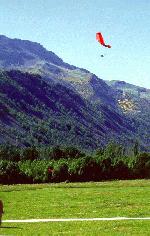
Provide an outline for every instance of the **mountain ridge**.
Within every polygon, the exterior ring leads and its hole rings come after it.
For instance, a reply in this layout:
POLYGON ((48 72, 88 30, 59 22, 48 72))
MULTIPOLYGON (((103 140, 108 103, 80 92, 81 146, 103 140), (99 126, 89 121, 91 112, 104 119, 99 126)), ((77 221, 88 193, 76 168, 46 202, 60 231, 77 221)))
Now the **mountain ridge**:
MULTIPOLYGON (((0 67, 1 71, 0 75, 1 89, 0 93, 1 103, 0 107, 1 111, 1 115, 0 119, 2 131, 5 137, 1 137, 0 141, 2 144, 5 140, 14 143, 18 142, 19 145, 31 145, 34 143, 42 145, 53 145, 57 144, 76 145, 86 149, 93 149, 105 144, 113 139, 119 142, 133 143, 135 139, 139 140, 142 147, 148 147, 149 136, 146 143, 146 133, 142 131, 144 124, 150 131, 150 124, 147 117, 147 109, 149 102, 149 97, 143 98, 138 97, 139 102, 143 113, 146 117, 140 128, 140 123, 144 116, 138 115, 138 120, 132 110, 125 112, 123 108, 123 103, 119 103, 119 100, 132 98, 131 106, 137 99, 137 95, 127 92, 124 96, 123 91, 123 84, 121 89, 109 84, 96 76, 85 69, 79 68, 64 62, 55 53, 47 51, 42 45, 27 40, 11 39, 4 36, 0 36, 0 67), (17 136, 19 141, 15 141, 17 136), (145 109, 142 108, 144 103, 145 109), (44 134, 43 130, 46 130, 44 134)), ((129 101, 126 105, 128 107, 129 101)))

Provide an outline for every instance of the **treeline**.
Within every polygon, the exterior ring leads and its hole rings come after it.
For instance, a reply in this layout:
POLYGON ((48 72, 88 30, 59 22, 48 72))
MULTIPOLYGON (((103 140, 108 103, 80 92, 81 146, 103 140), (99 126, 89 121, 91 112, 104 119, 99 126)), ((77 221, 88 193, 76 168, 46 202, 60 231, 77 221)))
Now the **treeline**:
POLYGON ((15 146, 5 145, 0 145, 0 184, 32 183, 42 183, 68 181, 72 182, 77 181, 96 181, 118 179, 150 178, 150 153, 143 153, 139 152, 138 145, 136 142, 132 148, 132 152, 128 153, 124 147, 118 144, 114 143, 109 143, 105 148, 101 148, 92 153, 86 153, 74 147, 37 147, 19 148, 15 146))

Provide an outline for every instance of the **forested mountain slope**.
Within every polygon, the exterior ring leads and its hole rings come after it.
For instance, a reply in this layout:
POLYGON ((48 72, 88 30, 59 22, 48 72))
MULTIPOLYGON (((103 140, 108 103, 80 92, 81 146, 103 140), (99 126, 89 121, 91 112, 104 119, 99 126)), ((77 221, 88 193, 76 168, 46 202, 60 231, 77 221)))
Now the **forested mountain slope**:
MULTIPOLYGON (((0 143, 9 142, 18 145, 26 146, 35 145, 72 145, 91 150, 99 147, 112 140, 128 143, 133 143, 137 138, 142 147, 148 147, 148 131, 150 126, 148 117, 149 95, 146 97, 138 97, 140 106, 138 108, 125 110, 122 99, 128 99, 128 97, 124 97, 124 91, 112 84, 108 84, 95 75, 84 69, 73 66, 66 63, 51 51, 47 51, 44 47, 37 43, 31 42, 27 40, 14 39, 10 39, 4 36, 0 36, 0 108, 1 111, 0 116, 1 132, 0 143), (139 111, 141 108, 141 116, 139 111)), ((132 98, 132 103, 135 96, 135 94, 132 98)), ((127 106, 132 107, 132 104, 127 106)))

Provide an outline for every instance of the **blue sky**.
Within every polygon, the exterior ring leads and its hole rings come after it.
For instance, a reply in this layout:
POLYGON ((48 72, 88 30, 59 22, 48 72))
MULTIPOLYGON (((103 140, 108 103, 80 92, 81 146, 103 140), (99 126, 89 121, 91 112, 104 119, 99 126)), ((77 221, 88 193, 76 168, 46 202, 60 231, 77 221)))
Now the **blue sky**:
POLYGON ((87 69, 101 78, 105 80, 123 80, 129 83, 145 87, 150 88, 150 0, 61 0, 0 0, 0 34, 13 38, 17 38, 26 39, 40 43, 46 48, 54 52, 66 62, 87 69), (113 45, 111 49, 102 47, 95 39, 95 34, 99 31, 103 33, 106 43, 113 45), (103 58, 99 55, 104 54, 103 58))

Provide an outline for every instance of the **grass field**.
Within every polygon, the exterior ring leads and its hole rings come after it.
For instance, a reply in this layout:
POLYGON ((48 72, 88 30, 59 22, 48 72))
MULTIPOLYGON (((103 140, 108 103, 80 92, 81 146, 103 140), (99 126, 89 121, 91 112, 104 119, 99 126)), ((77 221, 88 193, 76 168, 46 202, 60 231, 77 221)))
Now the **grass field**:
MULTIPOLYGON (((122 181, 102 182, 96 183, 92 182, 86 183, 70 183, 48 184, 26 185, 20 185, 0 186, 0 199, 3 199, 5 213, 2 220, 17 219, 68 218, 88 218, 111 217, 150 217, 150 180, 133 180, 131 181, 122 181)), ((36 223, 3 223, 0 229, 0 235, 99 235, 150 235, 150 220, 145 221, 141 220, 132 220, 126 221, 121 221, 76 222, 58 222, 36 223)))

